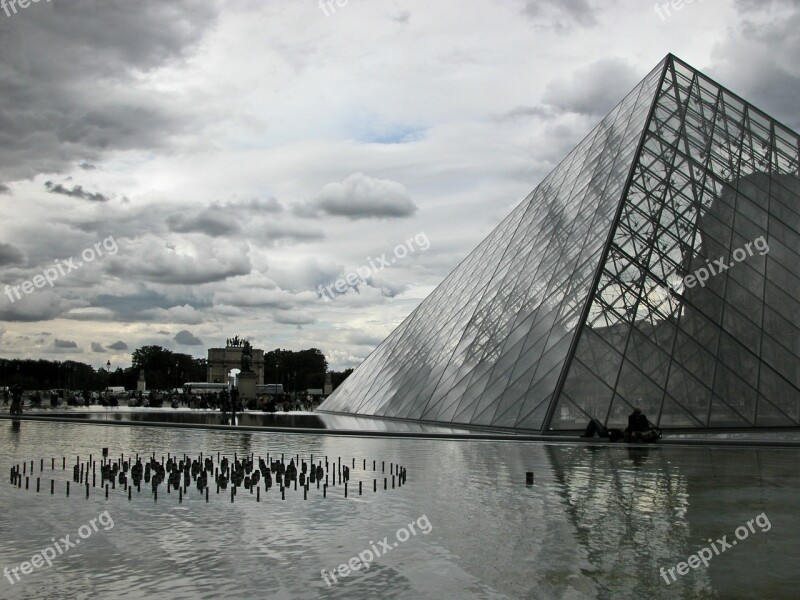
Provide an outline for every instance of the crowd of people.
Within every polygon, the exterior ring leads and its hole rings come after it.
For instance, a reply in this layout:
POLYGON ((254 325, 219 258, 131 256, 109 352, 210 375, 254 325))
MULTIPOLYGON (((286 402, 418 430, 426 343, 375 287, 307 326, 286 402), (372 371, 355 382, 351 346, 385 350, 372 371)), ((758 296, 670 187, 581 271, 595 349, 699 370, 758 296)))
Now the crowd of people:
MULTIPOLYGON (((184 392, 139 391, 127 393, 127 406, 156 408, 167 406, 174 408, 184 407, 196 409, 219 410, 223 412, 241 412, 245 410, 270 412, 313 411, 320 403, 321 399, 308 396, 299 396, 293 397, 287 394, 273 395, 262 395, 258 398, 244 400, 239 397, 238 391, 234 388, 230 392, 225 390, 211 394, 184 392)), ((120 396, 107 392, 88 391, 52 390, 43 392, 36 390, 27 394, 29 408, 42 408, 46 399, 52 409, 65 405, 80 407, 93 405, 107 407, 119 406, 120 396)), ((21 414, 23 405, 23 391, 19 385, 4 389, 3 402, 6 407, 11 399, 10 414, 21 414)))

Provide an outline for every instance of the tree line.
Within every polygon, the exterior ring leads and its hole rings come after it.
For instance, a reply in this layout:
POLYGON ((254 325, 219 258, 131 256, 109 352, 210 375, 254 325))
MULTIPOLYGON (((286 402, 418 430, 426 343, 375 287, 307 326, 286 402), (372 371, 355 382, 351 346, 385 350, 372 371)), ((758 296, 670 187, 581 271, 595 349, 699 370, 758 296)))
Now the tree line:
MULTIPOLYGON (((41 389, 101 390, 107 387, 118 386, 135 391, 140 372, 144 370, 148 389, 170 389, 181 386, 187 382, 205 382, 207 375, 207 359, 199 359, 155 345, 141 347, 133 351, 131 367, 123 368, 96 368, 78 361, 55 361, 39 359, 0 359, 0 386, 10 386, 17 384, 26 390, 41 389)), ((323 388, 328 367, 327 359, 319 349, 311 349, 296 351, 277 349, 265 353, 265 383, 282 383, 285 391, 300 391, 312 388, 323 388)), ((341 372, 331 371, 331 378, 334 389, 351 373, 352 368, 341 372)))

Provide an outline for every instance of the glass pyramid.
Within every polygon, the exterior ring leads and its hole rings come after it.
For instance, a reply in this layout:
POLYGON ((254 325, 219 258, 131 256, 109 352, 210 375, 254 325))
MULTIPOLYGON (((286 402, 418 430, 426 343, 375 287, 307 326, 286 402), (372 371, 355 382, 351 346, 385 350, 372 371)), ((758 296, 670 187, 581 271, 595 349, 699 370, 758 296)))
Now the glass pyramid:
POLYGON ((456 424, 540 431, 583 429, 592 415, 610 426, 622 426, 635 405, 663 429, 800 426, 800 142, 796 134, 675 57, 669 54, 351 375, 320 407, 325 411, 456 424))

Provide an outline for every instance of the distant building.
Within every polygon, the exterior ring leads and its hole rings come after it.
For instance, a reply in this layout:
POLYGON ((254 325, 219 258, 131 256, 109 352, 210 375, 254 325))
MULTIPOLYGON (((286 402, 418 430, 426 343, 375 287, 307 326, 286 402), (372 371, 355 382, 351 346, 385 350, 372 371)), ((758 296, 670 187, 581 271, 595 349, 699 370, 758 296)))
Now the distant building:
MULTIPOLYGON (((243 348, 238 342, 238 338, 230 341, 225 348, 212 348, 208 349, 207 368, 207 382, 212 383, 229 383, 229 372, 233 369, 241 369, 242 354, 243 348)), ((251 369, 257 376, 257 384, 264 384, 264 350, 253 348, 251 369)))

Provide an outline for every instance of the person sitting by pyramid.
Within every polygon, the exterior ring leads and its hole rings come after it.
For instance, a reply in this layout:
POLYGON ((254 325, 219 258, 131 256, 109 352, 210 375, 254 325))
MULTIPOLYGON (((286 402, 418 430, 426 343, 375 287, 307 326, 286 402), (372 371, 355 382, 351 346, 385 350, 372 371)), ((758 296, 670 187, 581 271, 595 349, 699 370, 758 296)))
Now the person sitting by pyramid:
POLYGON ((648 419, 642 412, 640 408, 635 407, 632 414, 628 418, 628 427, 623 431, 625 442, 653 442, 661 437, 661 433, 655 426, 651 425, 648 419))

